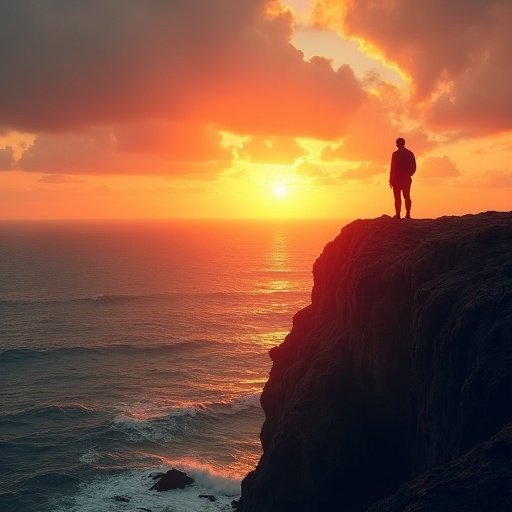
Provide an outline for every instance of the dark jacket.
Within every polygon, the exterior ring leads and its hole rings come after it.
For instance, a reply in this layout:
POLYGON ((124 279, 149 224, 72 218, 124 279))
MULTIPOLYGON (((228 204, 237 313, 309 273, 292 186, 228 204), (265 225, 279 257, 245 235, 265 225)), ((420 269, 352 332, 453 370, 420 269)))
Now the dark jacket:
POLYGON ((390 171, 390 184, 393 186, 399 186, 410 181, 411 177, 416 172, 416 160, 413 152, 404 147, 399 147, 392 155, 390 171))

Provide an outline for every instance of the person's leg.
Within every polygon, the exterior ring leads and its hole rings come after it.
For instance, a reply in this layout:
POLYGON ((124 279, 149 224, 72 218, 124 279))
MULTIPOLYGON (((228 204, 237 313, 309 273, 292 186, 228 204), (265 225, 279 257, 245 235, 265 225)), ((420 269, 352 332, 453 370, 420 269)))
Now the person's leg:
POLYGON ((403 192, 406 211, 406 218, 409 218, 411 209, 412 203, 410 196, 410 192, 412 180, 410 180, 406 185, 405 183, 402 189, 403 192))
POLYGON ((393 186, 394 202, 395 206, 396 218, 400 218, 401 206, 402 201, 401 200, 401 188, 398 186, 393 186))

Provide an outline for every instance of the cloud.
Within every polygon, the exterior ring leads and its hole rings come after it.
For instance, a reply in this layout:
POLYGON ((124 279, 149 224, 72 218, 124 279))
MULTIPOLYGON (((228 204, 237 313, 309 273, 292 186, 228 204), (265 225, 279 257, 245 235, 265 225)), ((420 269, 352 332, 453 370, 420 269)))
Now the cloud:
POLYGON ((270 138, 260 137, 253 137, 244 143, 238 152, 239 157, 246 159, 254 163, 265 163, 287 165, 293 164, 298 158, 307 154, 307 153, 293 138, 285 137, 274 137, 270 138))
POLYGON ((211 125, 168 122, 154 119, 141 121, 137 123, 116 126, 111 132, 115 138, 117 150, 124 153, 137 154, 157 155, 177 161, 190 161, 221 160, 225 162, 231 160, 231 152, 222 147, 222 138, 211 125))
POLYGON ((7 146, 0 150, 0 171, 11 170, 14 165, 14 150, 12 146, 7 146))
POLYGON ((342 175, 342 178, 346 180, 367 180, 372 178, 377 175, 383 174, 387 172, 386 168, 382 166, 377 166, 366 163, 363 163, 356 168, 345 171, 342 175))
POLYGON ((295 172, 298 176, 306 178, 321 179, 328 177, 323 169, 319 166, 307 161, 302 162, 296 167, 295 172))
POLYGON ((503 170, 488 170, 483 176, 481 181, 477 185, 478 187, 483 188, 508 188, 512 187, 512 172, 503 170))
POLYGON ((319 58, 305 61, 302 53, 291 45, 293 18, 291 12, 281 9, 275 0, 169 0, 74 0, 18 0, 0 2, 0 67, 3 77, 0 83, 0 129, 36 132, 69 132, 92 126, 133 123, 141 119, 154 118, 185 124, 211 124, 223 130, 247 134, 336 137, 342 133, 351 114, 364 99, 364 93, 351 68, 345 65, 335 71, 327 59, 319 58))
POLYGON ((373 93, 354 115, 351 123, 346 131, 340 144, 332 144, 325 147, 321 153, 322 160, 329 161, 338 160, 356 162, 370 162, 375 166, 389 164, 392 151, 396 150, 395 141, 397 137, 404 137, 408 147, 416 153, 421 154, 433 148, 435 144, 429 137, 423 127, 406 126, 403 121, 407 116, 403 100, 402 94, 397 87, 385 82, 379 82, 373 85, 373 93))
POLYGON ((311 162, 305 161, 302 162, 296 167, 295 172, 298 177, 307 181, 308 186, 323 187, 337 187, 344 184, 346 181, 342 178, 339 170, 331 168, 324 168, 311 162))
POLYGON ((189 176, 211 177, 231 164, 232 155, 231 151, 220 146, 221 137, 207 126, 187 125, 149 121, 140 124, 90 128, 75 133, 59 134, 39 134, 17 162, 17 167, 24 171, 54 174, 134 174, 161 175, 178 177, 189 176))
POLYGON ((383 163, 388 161, 390 157, 390 150, 393 148, 394 142, 400 131, 392 125, 391 121, 384 111, 377 106, 377 101, 375 100, 368 104, 358 113, 357 118, 354 120, 344 136, 341 144, 337 145, 330 145, 323 149, 320 157, 326 161, 336 160, 353 161, 359 162, 366 161, 383 163))
POLYGON ((449 156, 444 156, 440 157, 427 157, 419 170, 418 175, 422 178, 451 178, 460 176, 460 172, 456 164, 450 160, 449 156))
POLYGON ((43 175, 38 181, 45 184, 73 184, 84 183, 84 180, 74 178, 69 176, 61 175, 43 175))
POLYGON ((512 87, 512 31, 509 26, 512 15, 512 2, 508 0, 417 0, 413 2, 406 0, 375 0, 368 2, 353 0, 316 0, 314 17, 317 24, 333 26, 349 37, 359 40, 366 50, 399 67, 410 78, 412 98, 432 127, 448 130, 472 130, 471 135, 488 134, 512 129, 512 98, 510 94, 512 87))
POLYGON ((344 171, 333 167, 327 168, 323 168, 310 162, 304 162, 296 167, 296 174, 300 177, 311 180, 311 184, 325 186, 340 186, 348 181, 355 180, 367 181, 373 179, 374 177, 387 171, 386 167, 367 163, 363 163, 354 168, 349 169, 344 171))

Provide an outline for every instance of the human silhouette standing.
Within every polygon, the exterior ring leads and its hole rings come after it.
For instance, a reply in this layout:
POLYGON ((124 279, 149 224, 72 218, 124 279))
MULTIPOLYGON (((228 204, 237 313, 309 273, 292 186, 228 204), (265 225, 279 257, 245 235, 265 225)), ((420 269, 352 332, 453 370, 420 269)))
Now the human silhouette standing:
POLYGON ((393 189, 395 208, 395 214, 394 218, 401 219, 401 210, 402 202, 401 197, 403 194, 406 210, 406 219, 410 219, 411 203, 410 192, 412 181, 412 177, 416 170, 416 162, 414 153, 405 147, 405 140, 399 137, 396 141, 397 150, 393 152, 391 160, 390 170, 389 185, 393 189))

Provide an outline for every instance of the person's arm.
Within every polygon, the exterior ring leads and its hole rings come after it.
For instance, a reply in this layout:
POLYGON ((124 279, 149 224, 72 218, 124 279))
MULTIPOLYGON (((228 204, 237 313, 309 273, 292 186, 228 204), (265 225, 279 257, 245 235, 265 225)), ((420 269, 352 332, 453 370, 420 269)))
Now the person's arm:
POLYGON ((396 169, 396 155, 395 151, 392 155, 390 169, 389 182, 389 186, 392 187, 393 187, 394 180, 396 169))
POLYGON ((411 170, 410 174, 412 177, 415 173, 417 168, 416 165, 416 161, 415 156, 413 152, 411 152, 411 170))

